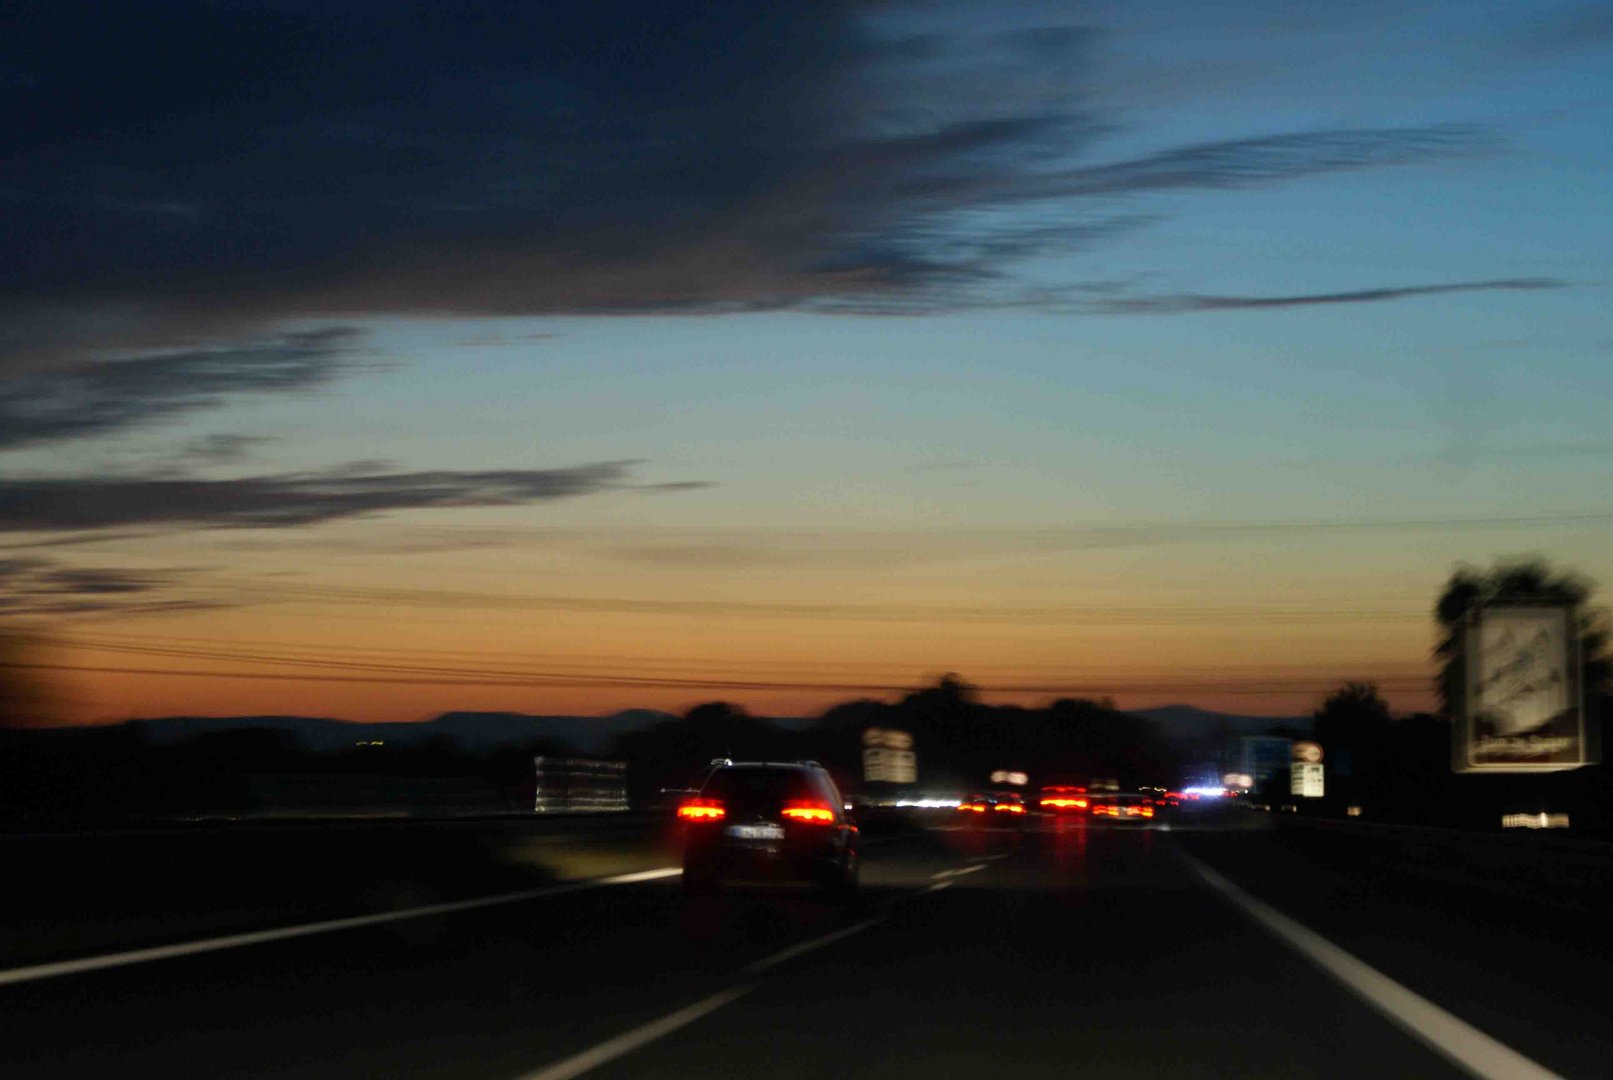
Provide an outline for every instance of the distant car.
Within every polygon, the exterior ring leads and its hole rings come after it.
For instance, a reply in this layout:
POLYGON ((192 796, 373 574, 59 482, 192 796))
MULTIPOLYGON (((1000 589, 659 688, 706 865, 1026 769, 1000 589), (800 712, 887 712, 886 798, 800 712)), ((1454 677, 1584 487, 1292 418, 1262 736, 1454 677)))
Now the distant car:
POLYGON ((1090 800, 1085 787, 1076 786, 1052 785, 1041 788, 1038 806, 1044 814, 1062 815, 1083 814, 1089 810, 1090 800))
POLYGON ((856 891, 860 866, 859 831, 846 811, 843 797, 825 769, 813 762, 777 763, 720 761, 715 765, 697 794, 682 801, 676 814, 685 831, 683 882, 686 892, 708 892, 729 884, 766 884, 805 883, 844 897, 856 891))
POLYGON ((1156 808, 1152 799, 1140 794, 1110 793, 1091 798, 1090 814, 1096 819, 1118 823, 1141 824, 1151 823, 1156 815, 1156 808))

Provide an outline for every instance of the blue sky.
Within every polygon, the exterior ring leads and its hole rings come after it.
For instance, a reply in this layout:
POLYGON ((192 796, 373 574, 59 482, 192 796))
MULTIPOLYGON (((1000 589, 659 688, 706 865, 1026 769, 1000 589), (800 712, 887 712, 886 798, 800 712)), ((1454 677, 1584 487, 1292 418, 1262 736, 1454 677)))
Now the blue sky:
MULTIPOLYGON (((124 10, 57 5, 15 15, 0 80, 19 117, 0 215, 18 247, 0 291, 0 537, 11 610, 70 643, 108 621, 128 634, 325 643, 330 613, 264 602, 254 579, 418 590, 433 581, 509 597, 559 588, 576 601, 629 596, 774 605, 769 614, 701 615, 696 653, 674 657, 653 625, 578 621, 566 649, 621 665, 699 664, 745 653, 747 677, 762 683, 800 658, 856 655, 845 640, 826 643, 800 606, 844 604, 841 632, 888 640, 890 624, 857 616, 859 596, 896 605, 938 628, 868 660, 893 682, 976 660, 1004 686, 1040 684, 1102 656, 1127 687, 1125 641, 1094 638, 1071 613, 1065 653, 1046 651, 1048 609, 1167 612, 1149 628, 1186 670, 1266 658, 1282 635, 1258 618, 1293 601, 1346 611, 1361 597, 1394 617, 1311 630, 1294 657, 1313 680, 1421 672, 1429 631, 1422 615, 1452 564, 1536 551, 1608 582, 1613 337, 1609 319, 1613 6, 1605 4, 1031 4, 612 7, 598 13, 436 9, 361 25, 302 5, 172 6, 161 28, 124 10), (998 605, 1006 631, 928 616, 998 605), (1235 605, 1212 639, 1176 639, 1235 605)), ((138 701, 180 709, 189 683, 141 674, 138 701)), ((392 595, 348 614, 375 641, 394 617, 392 595)), ((535 621, 500 631, 536 657, 556 650, 535 621)), ((88 680, 80 714, 107 717, 113 682, 88 680)), ((749 697, 755 708, 807 710, 825 696, 749 697)), ((292 707, 291 687, 249 684, 254 703, 292 707)), ((1312 683, 1271 707, 1302 708, 1312 683)))

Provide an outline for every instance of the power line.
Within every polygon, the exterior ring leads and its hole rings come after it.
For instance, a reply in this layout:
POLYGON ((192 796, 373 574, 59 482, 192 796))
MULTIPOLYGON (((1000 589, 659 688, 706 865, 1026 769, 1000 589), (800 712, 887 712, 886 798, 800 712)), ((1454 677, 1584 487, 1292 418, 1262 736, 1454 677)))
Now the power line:
MULTIPOLYGON (((614 687, 721 690, 869 692, 904 693, 922 689, 909 683, 795 682, 752 680, 690 680, 650 679, 628 682, 616 677, 572 677, 551 680, 516 677, 422 677, 402 675, 354 675, 306 673, 206 671, 0 661, 3 668, 93 673, 258 680, 448 686, 559 688, 614 687)), ((1223 683, 1100 683, 1065 685, 982 685, 974 687, 982 693, 1101 696, 1119 693, 1223 693, 1237 695, 1289 695, 1325 692, 1336 687, 1336 679, 1283 685, 1223 683)), ((1394 692, 1428 689, 1428 681, 1379 680, 1378 687, 1394 692)))

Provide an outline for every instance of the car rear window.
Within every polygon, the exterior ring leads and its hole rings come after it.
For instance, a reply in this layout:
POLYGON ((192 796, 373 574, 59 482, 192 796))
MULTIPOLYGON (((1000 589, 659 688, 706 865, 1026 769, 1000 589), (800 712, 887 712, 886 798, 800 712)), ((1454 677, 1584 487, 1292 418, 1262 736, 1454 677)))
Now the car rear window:
POLYGON ((726 768, 719 770, 709 778, 701 793, 703 797, 721 799, 731 814, 776 812, 787 800, 822 800, 824 796, 808 772, 796 769, 726 768))

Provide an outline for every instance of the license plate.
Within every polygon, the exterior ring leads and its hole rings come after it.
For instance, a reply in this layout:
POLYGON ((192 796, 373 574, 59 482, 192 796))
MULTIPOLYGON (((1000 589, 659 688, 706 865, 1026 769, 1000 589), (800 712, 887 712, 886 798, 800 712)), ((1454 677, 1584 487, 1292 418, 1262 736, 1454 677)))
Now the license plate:
POLYGON ((783 839, 784 831, 779 825, 765 824, 760 825, 737 825, 729 826, 727 830, 727 836, 739 839, 749 839, 772 840, 783 839))

